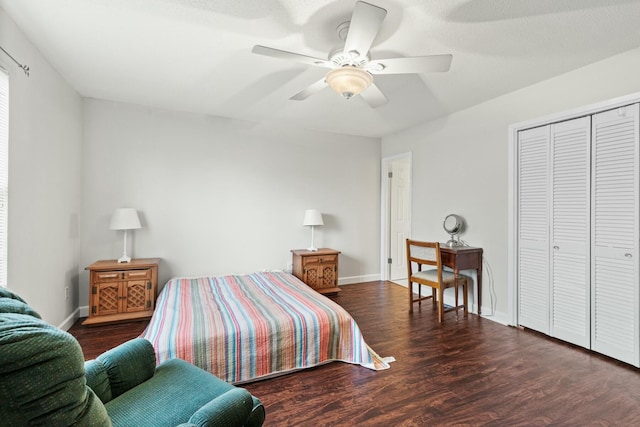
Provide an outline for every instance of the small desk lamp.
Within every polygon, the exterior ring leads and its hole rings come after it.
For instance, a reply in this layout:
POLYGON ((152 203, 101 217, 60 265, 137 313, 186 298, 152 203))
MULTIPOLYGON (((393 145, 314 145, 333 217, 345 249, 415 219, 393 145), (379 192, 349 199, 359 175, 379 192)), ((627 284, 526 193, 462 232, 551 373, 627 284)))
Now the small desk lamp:
POLYGON ((305 211, 305 213, 303 222, 303 226, 311 226, 311 246, 306 250, 311 251, 315 251, 319 250, 314 246, 314 226, 319 226, 324 225, 322 215, 318 210, 314 209, 309 209, 305 211))
POLYGON ((111 218, 110 227, 111 230, 124 230, 124 248, 123 255, 118 260, 119 263, 127 263, 131 261, 131 257, 127 253, 127 230, 140 229, 141 226, 138 215, 136 210, 132 208, 120 208, 115 210, 111 218))

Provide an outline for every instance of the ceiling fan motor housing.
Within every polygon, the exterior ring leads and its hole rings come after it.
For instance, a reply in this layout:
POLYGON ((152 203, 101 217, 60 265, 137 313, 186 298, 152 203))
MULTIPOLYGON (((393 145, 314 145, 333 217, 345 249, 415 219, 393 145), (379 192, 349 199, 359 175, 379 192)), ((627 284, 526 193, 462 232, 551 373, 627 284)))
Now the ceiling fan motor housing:
POLYGON ((346 65, 350 65, 363 68, 368 64, 370 60, 370 56, 368 54, 364 56, 361 55, 357 52, 344 52, 343 48, 335 48, 329 55, 329 60, 338 67, 341 67, 346 65))

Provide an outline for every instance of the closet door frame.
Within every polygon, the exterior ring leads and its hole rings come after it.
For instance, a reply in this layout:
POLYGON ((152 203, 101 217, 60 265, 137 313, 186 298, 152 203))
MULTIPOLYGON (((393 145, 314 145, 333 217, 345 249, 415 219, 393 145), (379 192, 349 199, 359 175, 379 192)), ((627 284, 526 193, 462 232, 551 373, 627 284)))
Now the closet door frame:
POLYGON ((570 110, 513 124, 508 129, 509 137, 508 154, 509 158, 508 169, 509 178, 508 187, 508 253, 507 261, 508 311, 508 320, 510 326, 518 326, 518 295, 517 284, 518 270, 517 265, 518 231, 517 226, 519 221, 518 214, 518 160, 519 156, 518 149, 518 133, 530 128, 539 127, 553 123, 572 119, 582 116, 595 114, 603 111, 621 107, 631 104, 640 102, 640 91, 628 95, 580 107, 570 110))

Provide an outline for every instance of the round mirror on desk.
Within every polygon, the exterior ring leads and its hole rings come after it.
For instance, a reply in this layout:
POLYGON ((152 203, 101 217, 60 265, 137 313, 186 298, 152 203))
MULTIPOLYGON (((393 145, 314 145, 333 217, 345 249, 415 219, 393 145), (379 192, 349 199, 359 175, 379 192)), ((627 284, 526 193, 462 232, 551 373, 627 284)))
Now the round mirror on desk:
POLYGON ((462 232, 464 228, 464 222, 463 218, 458 215, 454 214, 450 214, 445 217, 443 224, 444 229, 451 237, 449 241, 446 244, 447 247, 452 247, 463 246, 458 239, 456 242, 455 236, 462 232))

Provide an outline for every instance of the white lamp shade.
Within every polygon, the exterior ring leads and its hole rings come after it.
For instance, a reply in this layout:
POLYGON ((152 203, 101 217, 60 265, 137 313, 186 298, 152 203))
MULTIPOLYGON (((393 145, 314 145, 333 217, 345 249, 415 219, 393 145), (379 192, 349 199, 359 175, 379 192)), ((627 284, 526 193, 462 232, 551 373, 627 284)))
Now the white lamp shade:
POLYGON ((309 209, 305 211, 305 213, 303 222, 303 226, 313 226, 324 225, 322 214, 318 210, 314 209, 309 209))
POLYGON ((136 210, 132 208, 120 208, 115 210, 111 218, 110 229, 115 230, 122 230, 137 229, 141 228, 141 226, 138 215, 136 210))

